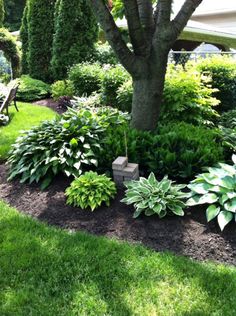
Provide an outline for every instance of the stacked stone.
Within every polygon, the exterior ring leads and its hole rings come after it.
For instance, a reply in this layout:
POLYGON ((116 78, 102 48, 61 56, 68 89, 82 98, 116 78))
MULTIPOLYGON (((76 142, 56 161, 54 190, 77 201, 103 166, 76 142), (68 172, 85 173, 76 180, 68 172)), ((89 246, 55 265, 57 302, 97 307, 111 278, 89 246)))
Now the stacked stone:
POLYGON ((118 157, 112 164, 113 173, 113 177, 114 181, 118 186, 122 186, 124 181, 138 180, 139 178, 139 168, 138 164, 132 163, 128 163, 128 158, 126 157, 118 157))

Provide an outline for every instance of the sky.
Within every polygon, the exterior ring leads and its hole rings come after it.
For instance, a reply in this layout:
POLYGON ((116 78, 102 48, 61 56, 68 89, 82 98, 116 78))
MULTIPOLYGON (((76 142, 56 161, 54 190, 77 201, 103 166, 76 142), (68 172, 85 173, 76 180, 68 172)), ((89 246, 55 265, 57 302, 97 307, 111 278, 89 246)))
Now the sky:
MULTIPOLYGON (((206 11, 219 10, 232 9, 236 9, 236 0, 203 0, 199 7, 196 11, 197 14, 197 12, 201 13, 206 11)), ((175 13, 179 8, 180 8, 184 1, 185 0, 174 0, 174 6, 173 8, 175 13)))

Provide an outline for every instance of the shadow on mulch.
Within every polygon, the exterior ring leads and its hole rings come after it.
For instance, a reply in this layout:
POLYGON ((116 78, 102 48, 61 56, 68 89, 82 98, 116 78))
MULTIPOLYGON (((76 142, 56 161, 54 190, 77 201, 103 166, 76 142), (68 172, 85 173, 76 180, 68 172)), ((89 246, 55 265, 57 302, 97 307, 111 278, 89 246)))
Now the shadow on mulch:
POLYGON ((50 99, 45 99, 33 102, 33 104, 49 107, 50 108, 54 111, 59 114, 64 114, 62 113, 66 112, 66 109, 58 106, 58 102, 53 100, 54 99, 48 98, 50 99))
POLYGON ((83 210, 66 205, 66 200, 64 194, 64 190, 70 183, 69 179, 62 176, 57 177, 52 185, 46 190, 42 192, 37 185, 31 185, 21 184, 17 181, 7 182, 7 168, 3 163, 0 167, 0 198, 21 211, 49 224, 74 231, 81 230, 98 235, 104 235, 109 237, 113 237, 135 243, 141 243, 157 251, 166 251, 166 250, 200 260, 213 260, 217 262, 232 264, 236 265, 236 229, 234 224, 228 225, 223 233, 221 233, 216 222, 206 223, 204 208, 192 208, 187 211, 184 218, 175 216, 165 218, 161 220, 154 216, 150 217, 141 216, 139 219, 132 219, 133 208, 120 203, 120 201, 124 194, 121 189, 109 208, 104 206, 92 212, 83 210))

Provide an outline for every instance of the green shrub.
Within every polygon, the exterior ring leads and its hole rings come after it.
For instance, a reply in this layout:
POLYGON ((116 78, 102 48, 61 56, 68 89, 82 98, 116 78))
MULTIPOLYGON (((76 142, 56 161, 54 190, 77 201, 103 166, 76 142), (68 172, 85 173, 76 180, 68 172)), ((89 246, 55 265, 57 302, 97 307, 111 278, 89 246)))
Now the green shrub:
POLYGON ((102 100, 103 104, 108 105, 114 107, 118 107, 117 104, 117 91, 120 86, 131 77, 129 75, 127 72, 121 65, 118 65, 114 67, 104 66, 104 73, 101 84, 101 88, 102 100))
POLYGON ((75 93, 77 96, 81 96, 86 95, 88 96, 95 92, 99 91, 103 75, 102 68, 98 63, 91 64, 87 63, 82 63, 84 64, 78 64, 72 67, 69 71, 69 79, 73 82, 75 89, 75 93))
POLYGON ((206 123, 215 119, 218 115, 214 108, 220 102, 212 96, 215 91, 216 90, 211 88, 211 83, 210 78, 202 75, 193 68, 188 68, 186 72, 182 67, 175 68, 169 67, 166 77, 163 99, 163 104, 161 110, 161 120, 166 122, 175 121, 183 121, 194 124, 199 124, 206 123))
POLYGON ((101 144, 102 148, 102 153, 99 162, 100 167, 108 165, 119 155, 125 155, 126 152, 125 145, 127 141, 128 156, 130 161, 139 163, 141 170, 149 173, 151 172, 163 176, 167 174, 173 178, 190 178, 201 171, 203 167, 213 165, 218 162, 224 160, 224 153, 221 136, 217 129, 207 129, 201 126, 198 127, 184 122, 172 123, 161 126, 154 132, 140 131, 133 129, 129 129, 125 124, 111 130, 107 131, 106 135, 101 144))
POLYGON ((200 174, 191 183, 188 187, 191 191, 191 196, 187 203, 188 206, 192 206, 202 204, 210 204, 206 211, 206 216, 208 222, 217 217, 218 223, 221 230, 231 221, 236 219, 236 154, 232 158, 234 165, 223 164, 219 164, 219 167, 209 168, 207 173, 200 174))
POLYGON ((131 80, 125 82, 118 88, 117 93, 117 108, 123 111, 131 112, 132 106, 133 89, 133 85, 131 80))
POLYGON ((52 84, 51 88, 52 94, 53 99, 57 101, 60 97, 64 97, 65 96, 69 97, 73 97, 74 93, 74 87, 73 83, 69 80, 59 80, 61 81, 56 81, 56 82, 52 84))
POLYGON ((51 64, 54 77, 54 80, 66 79, 68 68, 75 64, 80 63, 88 59, 88 57, 94 52, 94 44, 97 39, 98 31, 98 26, 89 4, 83 0, 57 0, 57 5, 55 17, 55 32, 53 41, 52 58, 51 64))
POLYGON ((91 172, 87 172, 74 180, 68 188, 67 188, 65 193, 67 197, 67 204, 68 204, 82 208, 82 209, 91 208, 92 211, 100 206, 104 201, 107 206, 111 205, 110 204, 110 199, 114 197, 116 193, 116 189, 115 184, 112 180, 105 175, 99 175, 95 172, 89 171, 91 172))
POLYGON ((160 181, 156 180, 155 176, 152 172, 147 179, 142 177, 141 177, 139 181, 134 181, 124 182, 127 189, 125 193, 126 197, 120 201, 129 205, 134 203, 135 211, 133 217, 136 218, 143 212, 146 216, 150 216, 156 214, 161 218, 162 218, 169 214, 174 214, 179 216, 183 216, 184 214, 183 208, 186 206, 183 200, 187 195, 181 191, 186 185, 176 185, 166 176, 160 181))
POLYGON ((0 27, 3 27, 4 17, 5 16, 4 1, 2 0, 0 0, 0 27))
POLYGON ((217 88, 219 92, 215 92, 214 95, 217 99, 221 101, 220 108, 219 106, 220 111, 225 111, 235 109, 236 105, 236 65, 235 60, 226 56, 217 56, 213 57, 209 57, 200 61, 197 67, 202 73, 212 76, 212 84, 213 88, 217 88))
POLYGON ((104 44, 98 44, 95 46, 95 50, 92 55, 91 58, 91 62, 97 62, 103 65, 103 64, 107 64, 116 65, 118 62, 118 60, 111 46, 107 43, 104 44))
POLYGON ((49 97, 51 92, 50 85, 39 80, 33 79, 27 75, 22 75, 17 81, 20 85, 17 94, 17 100, 29 102, 38 100, 43 99, 49 97))
POLYGON ((219 119, 218 122, 218 124, 226 128, 236 128, 236 108, 235 110, 231 110, 223 113, 222 114, 219 119))

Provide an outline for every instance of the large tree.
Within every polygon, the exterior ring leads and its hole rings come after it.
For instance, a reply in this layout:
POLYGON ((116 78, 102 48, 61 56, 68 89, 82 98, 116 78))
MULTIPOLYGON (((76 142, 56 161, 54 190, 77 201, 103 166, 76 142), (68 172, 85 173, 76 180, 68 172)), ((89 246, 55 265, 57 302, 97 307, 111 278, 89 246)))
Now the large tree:
POLYGON ((132 76, 134 89, 132 107, 132 126, 138 129, 147 130, 151 130, 155 129, 160 111, 163 91, 169 51, 187 23, 193 13, 203 0, 186 0, 181 8, 175 17, 171 19, 172 4, 174 0, 159 0, 154 6, 151 0, 123 0, 125 12, 125 16, 127 20, 128 28, 133 51, 130 50, 125 43, 110 11, 106 1, 102 0, 89 0, 93 8, 98 20, 106 35, 107 39, 114 50, 121 63, 132 76))

